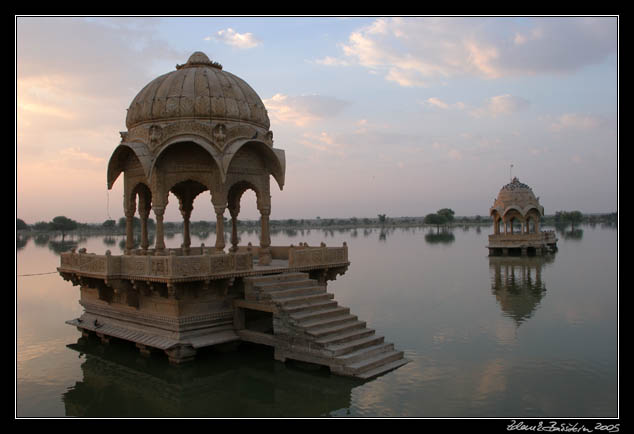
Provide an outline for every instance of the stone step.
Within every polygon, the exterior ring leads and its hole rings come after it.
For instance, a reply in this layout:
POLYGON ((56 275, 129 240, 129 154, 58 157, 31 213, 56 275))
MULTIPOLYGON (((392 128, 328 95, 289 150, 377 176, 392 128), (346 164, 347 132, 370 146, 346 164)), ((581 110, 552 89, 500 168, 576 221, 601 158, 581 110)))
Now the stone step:
POLYGON ((274 274, 258 276, 245 277, 243 282, 254 285, 263 284, 274 282, 280 282, 290 280, 301 280, 308 279, 308 274, 300 272, 290 272, 288 273, 274 274))
POLYGON ((297 280, 291 280, 273 281, 262 283, 256 283, 255 286, 258 290, 269 292, 281 289, 298 287, 313 286, 318 286, 317 281, 313 279, 302 278, 297 280))
POLYGON ((410 360, 403 358, 401 358, 386 364, 384 364, 373 369, 359 373, 354 376, 365 380, 376 377, 400 367, 410 362, 410 360))
POLYGON ((363 328, 349 330, 339 333, 332 334, 315 340, 316 343, 327 346, 336 345, 371 336, 376 333, 373 329, 363 328))
POLYGON ((334 294, 328 293, 324 290, 316 290, 306 294, 294 295, 281 297, 277 294, 273 299, 276 303, 281 305, 284 308, 306 303, 307 302, 319 300, 334 299, 334 294))
POLYGON ((354 315, 348 314, 339 316, 331 317, 318 318, 313 320, 307 321, 302 322, 301 326, 310 334, 316 330, 329 327, 334 327, 338 325, 355 321, 359 318, 354 315))
POLYGON ((394 344, 390 343, 382 342, 382 343, 375 345, 363 348, 337 357, 338 361, 345 365, 349 365, 374 356, 382 353, 389 352, 394 350, 394 344))
POLYGON ((325 337, 329 335, 348 331, 356 329, 365 328, 367 323, 363 321, 358 321, 356 317, 343 322, 334 323, 329 323, 325 325, 312 327, 306 330, 307 334, 317 339, 325 337))
POLYGON ((306 325, 301 323, 310 323, 313 321, 329 317, 337 317, 349 314, 349 308, 345 307, 337 306, 339 307, 331 307, 312 311, 296 313, 290 314, 290 317, 304 327, 306 325))
POLYGON ((310 301, 302 304, 298 304, 284 307, 283 310, 289 314, 304 313, 314 312, 312 311, 334 308, 339 304, 337 302, 331 299, 322 300, 310 301))
POLYGON ((392 350, 392 351, 376 354, 372 356, 347 365, 345 369, 348 370, 356 375, 361 375, 365 373, 368 373, 398 360, 403 359, 403 352, 392 350))
POLYGON ((377 345, 384 342, 384 337, 382 336, 374 335, 335 345, 329 345, 327 349, 335 356, 339 356, 353 352, 365 348, 372 346, 377 345))
POLYGON ((324 287, 318 286, 307 286, 305 287, 299 287, 295 288, 281 289, 273 291, 261 292, 259 294, 260 298, 267 299, 276 300, 280 298, 284 298, 294 296, 306 295, 313 294, 319 292, 325 291, 324 287))

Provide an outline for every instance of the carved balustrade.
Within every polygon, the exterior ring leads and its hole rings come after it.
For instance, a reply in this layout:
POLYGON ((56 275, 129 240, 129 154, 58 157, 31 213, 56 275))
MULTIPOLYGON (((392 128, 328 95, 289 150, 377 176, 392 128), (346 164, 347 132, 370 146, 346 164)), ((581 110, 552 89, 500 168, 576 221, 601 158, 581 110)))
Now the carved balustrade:
MULTIPOLYGON (((205 280, 258 273, 263 269, 254 270, 254 258, 258 257, 259 247, 240 247, 235 253, 216 253, 215 249, 202 246, 188 249, 169 249, 166 254, 158 255, 152 250, 134 250, 125 255, 113 255, 108 251, 103 255, 88 253, 83 249, 78 252, 66 252, 61 254, 61 263, 58 271, 63 274, 69 274, 106 280, 117 279, 166 282, 205 280)), ((279 260, 270 266, 271 271, 287 269, 317 269, 348 264, 348 246, 344 243, 341 247, 311 246, 304 244, 297 246, 270 246, 273 259, 279 260)))
POLYGON ((290 268, 344 264, 348 263, 348 248, 346 244, 341 247, 328 247, 324 245, 316 247, 312 247, 304 245, 289 247, 288 261, 290 268))
POLYGON ((507 245, 514 245, 512 246, 523 244, 529 245, 540 244, 551 244, 556 243, 557 239, 554 231, 543 231, 536 233, 517 233, 495 234, 489 235, 489 241, 490 245, 502 246, 507 245))
POLYGON ((166 281, 191 280, 201 280, 253 270, 253 255, 249 252, 230 254, 208 254, 207 250, 203 249, 203 254, 183 255, 176 251, 172 251, 167 255, 156 256, 152 255, 111 255, 109 251, 104 255, 90 254, 83 252, 67 252, 61 254, 61 263, 58 269, 59 273, 75 273, 83 276, 106 279, 118 279, 166 281))

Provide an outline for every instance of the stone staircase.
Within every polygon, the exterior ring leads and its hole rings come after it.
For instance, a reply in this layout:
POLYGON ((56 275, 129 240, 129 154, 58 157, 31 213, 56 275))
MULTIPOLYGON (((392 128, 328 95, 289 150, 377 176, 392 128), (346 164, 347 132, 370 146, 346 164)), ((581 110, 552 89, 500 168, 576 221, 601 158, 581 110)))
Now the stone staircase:
POLYGON ((309 277, 307 273, 291 272, 280 274, 245 278, 245 300, 253 307, 261 306, 263 310, 273 312, 273 335, 270 342, 275 348, 276 359, 281 360, 291 359, 320 364, 328 366, 333 373, 367 379, 375 377, 397 368, 409 362, 404 356, 403 352, 395 349, 393 344, 385 342, 384 337, 376 334, 374 330, 367 327, 366 323, 350 313, 350 309, 339 305, 325 287, 309 277))

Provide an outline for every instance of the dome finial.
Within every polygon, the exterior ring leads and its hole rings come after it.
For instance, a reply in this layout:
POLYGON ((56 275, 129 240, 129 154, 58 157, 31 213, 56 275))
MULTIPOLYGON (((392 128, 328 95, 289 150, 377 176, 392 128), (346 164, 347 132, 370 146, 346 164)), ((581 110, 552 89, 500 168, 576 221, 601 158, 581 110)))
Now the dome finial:
POLYGON ((211 61, 205 53, 200 51, 195 51, 189 58, 186 64, 182 65, 176 65, 176 70, 183 68, 199 66, 210 66, 218 69, 222 69, 222 65, 217 62, 211 61))

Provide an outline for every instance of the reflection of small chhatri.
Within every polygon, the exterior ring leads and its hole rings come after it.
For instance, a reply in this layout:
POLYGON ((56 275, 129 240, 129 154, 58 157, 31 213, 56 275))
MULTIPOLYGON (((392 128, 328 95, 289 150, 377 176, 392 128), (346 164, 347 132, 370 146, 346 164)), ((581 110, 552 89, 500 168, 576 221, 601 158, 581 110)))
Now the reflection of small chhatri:
POLYGON ((546 294, 546 286, 542 276, 543 269, 554 261, 555 255, 524 257, 516 256, 489 256, 489 264, 491 275, 491 289, 505 315, 513 319, 518 327, 532 316, 546 294))
POLYGON ((544 210, 530 187, 522 183, 515 176, 510 183, 503 186, 490 210, 490 215, 493 219, 494 225, 494 234, 490 235, 488 247, 490 255, 507 255, 511 253, 520 253, 524 255, 541 255, 546 252, 556 250, 557 239, 553 231, 540 231, 540 219, 544 214, 544 210), (503 230, 500 228, 503 223, 503 230))
POLYGON ((336 247, 299 245, 286 247, 270 245, 269 218, 271 207, 269 181, 271 174, 282 189, 285 175, 285 153, 273 147, 273 136, 266 110, 260 98, 249 85, 197 51, 174 71, 156 78, 141 90, 129 107, 126 121, 127 131, 121 133, 122 141, 111 156, 107 174, 108 189, 123 172, 125 217, 127 223, 125 255, 90 255, 83 250, 61 254, 60 275, 80 287, 82 305, 86 311, 80 318, 68 322, 86 333, 95 332, 105 341, 114 337, 134 342, 144 354, 156 349, 166 352, 171 362, 180 363, 193 359, 198 348, 233 341, 243 340, 274 346, 277 360, 294 359, 326 365, 335 373, 366 378, 384 373, 405 363, 402 352, 396 350, 345 308, 340 306, 326 290, 326 282, 345 272, 349 266, 347 245, 336 247), (216 241, 214 247, 191 247, 189 224, 194 198, 208 189, 216 216, 216 241), (238 246, 237 221, 242 194, 249 189, 254 191, 261 216, 260 246, 238 246), (183 245, 177 249, 167 249, 164 242, 163 217, 170 191, 177 197, 183 221, 183 245), (225 252, 223 214, 228 207, 232 222, 231 247, 225 252), (141 222, 141 249, 134 249, 133 218, 138 209, 141 222), (147 224, 150 211, 156 216, 155 247, 149 247, 147 224))

